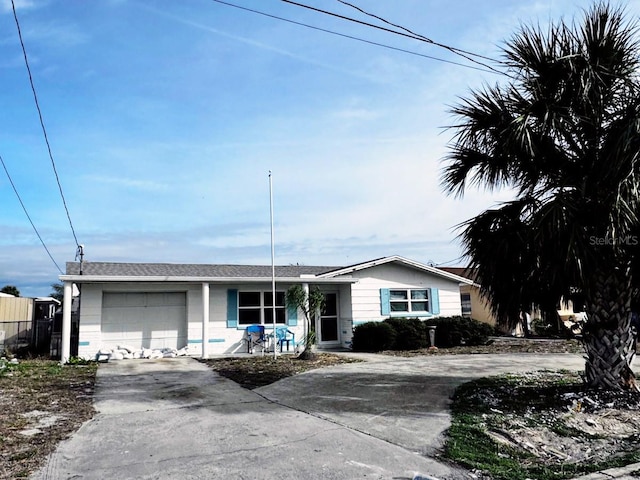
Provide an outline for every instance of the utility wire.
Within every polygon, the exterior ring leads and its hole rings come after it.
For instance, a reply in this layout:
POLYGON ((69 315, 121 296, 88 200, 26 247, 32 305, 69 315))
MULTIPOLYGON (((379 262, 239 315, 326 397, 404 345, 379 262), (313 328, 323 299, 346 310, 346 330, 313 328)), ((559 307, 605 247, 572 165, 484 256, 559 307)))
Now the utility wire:
POLYGON ((246 7, 241 6, 221 0, 211 0, 215 2, 242 10, 297 25, 323 32, 376 46, 409 54, 462 67, 489 73, 496 73, 487 69, 461 63, 404 49, 364 39, 350 35, 341 33, 304 23, 292 20, 246 7))
POLYGON ((464 255, 463 255, 456 258, 446 261, 435 264, 436 267, 444 266, 448 264, 455 263, 459 263, 464 257, 464 255))
MULTIPOLYGON (((466 55, 480 58, 501 64, 505 63, 486 56, 443 44, 435 41, 427 37, 417 33, 401 25, 396 24, 389 21, 384 18, 366 11, 358 6, 343 0, 335 0, 340 3, 350 7, 366 15, 381 21, 386 24, 400 29, 412 35, 421 39, 426 42, 445 49, 457 54, 463 54, 462 56, 467 59, 466 55)), ((474 60, 467 58, 471 61, 475 61, 474 60)))
POLYGON ((22 50, 30 84, 44 137, 48 152, 51 162, 60 194, 68 220, 76 245, 79 246, 79 244, 64 195, 49 141, 37 95, 33 80, 23 39, 20 26, 17 15, 14 0, 11 1, 13 13, 22 50))
MULTIPOLYGON (((488 58, 475 54, 442 44, 436 42, 423 36, 412 33, 407 33, 366 22, 325 10, 290 0, 280 0, 286 3, 304 8, 324 14, 366 26, 409 38, 431 44, 443 48, 472 62, 482 66, 498 74, 507 76, 507 74, 471 57, 471 55, 481 58, 488 58)), ((495 60, 489 58, 491 61, 495 60)))
POLYGON ((49 257, 56 267, 61 274, 63 274, 62 270, 53 257, 40 234, 34 224, 21 198, 11 177, 3 159, 0 155, 0 162, 2 165, 12 187, 17 198, 22 207, 24 212, 28 219, 32 227, 49 257))

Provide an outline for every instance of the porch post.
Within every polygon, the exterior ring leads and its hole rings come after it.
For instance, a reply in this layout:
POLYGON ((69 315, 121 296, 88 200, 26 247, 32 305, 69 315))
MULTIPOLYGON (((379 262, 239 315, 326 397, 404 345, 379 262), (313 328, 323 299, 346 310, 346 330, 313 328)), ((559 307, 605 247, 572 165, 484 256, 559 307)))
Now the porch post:
POLYGON ((210 294, 209 283, 204 282, 202 285, 202 306, 203 310, 202 325, 202 358, 204 359, 208 358, 209 352, 209 330, 210 308, 210 294))
MULTIPOLYGON (((310 312, 309 291, 309 283, 302 283, 302 287, 305 294, 305 304, 304 309, 305 307, 304 317, 305 315, 304 335, 303 339, 305 343, 311 330, 312 312, 310 312)), ((305 344, 305 349, 309 346, 305 344)))
POLYGON ((62 321, 61 344, 61 356, 60 363, 63 364, 67 363, 70 357, 71 318, 72 294, 72 282, 68 281, 65 281, 63 291, 64 295, 63 300, 63 312, 62 321))

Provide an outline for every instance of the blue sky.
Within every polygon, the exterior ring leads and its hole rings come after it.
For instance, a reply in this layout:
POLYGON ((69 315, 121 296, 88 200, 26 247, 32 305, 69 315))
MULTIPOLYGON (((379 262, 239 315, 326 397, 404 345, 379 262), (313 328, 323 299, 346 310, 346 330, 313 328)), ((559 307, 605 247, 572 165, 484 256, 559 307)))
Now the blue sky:
MULTIPOLYGON (((269 173, 272 170, 277 264, 346 265, 396 253, 423 262, 463 264, 454 226, 510 196, 507 192, 468 191, 463 200, 446 196, 439 184, 441 162, 451 137, 449 107, 472 88, 503 81, 498 75, 376 46, 234 8, 209 0, 14 0, 49 141, 73 226, 88 261, 270 264, 269 173)), ((60 269, 75 257, 76 247, 41 130, 9 0, 0 0, 0 154, 35 225, 60 269)), ((456 0, 352 0, 357 6, 441 43, 496 58, 503 43, 522 24, 574 16, 590 4, 582 1, 456 0)), ((0 285, 17 285, 23 296, 47 295, 60 272, 37 238, 4 172, 0 169, 0 285)), ((321 14, 276 0, 229 0, 235 4, 299 22, 445 60, 473 65, 441 48, 321 14)), ((335 0, 303 0, 306 4, 372 23, 381 23, 335 0)), ((630 3, 628 11, 637 15, 640 7, 630 3)))

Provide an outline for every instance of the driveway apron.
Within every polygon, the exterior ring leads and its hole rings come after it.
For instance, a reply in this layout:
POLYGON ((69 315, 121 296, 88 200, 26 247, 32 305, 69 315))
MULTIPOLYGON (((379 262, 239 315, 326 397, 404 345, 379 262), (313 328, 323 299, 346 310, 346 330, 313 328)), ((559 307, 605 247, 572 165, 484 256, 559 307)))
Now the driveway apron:
MULTIPOLYGON (((410 479, 419 473, 443 479, 469 478, 465 472, 422 455, 409 445, 419 445, 423 442, 397 441, 396 437, 411 438, 410 421, 389 422, 391 415, 400 405, 391 380, 393 369, 411 371, 413 367, 403 367, 401 361, 389 370, 382 361, 328 369, 285 380, 254 393, 222 377, 193 358, 119 361, 99 365, 94 402, 98 414, 57 449, 32 479, 276 479, 410 479), (365 385, 349 384, 342 376, 343 371, 350 378, 367 378, 365 385), (325 411, 326 396, 345 412, 325 411), (365 399, 364 390, 386 392, 365 399), (407 430, 397 434, 384 434, 387 424, 390 429, 407 430), (372 410, 368 407, 382 399, 388 403, 372 410), (369 430, 362 425, 376 425, 376 417, 383 421, 382 425, 369 430), (315 407, 311 399, 315 394, 319 400, 315 407)), ((438 388, 437 385, 421 382, 416 374, 399 372, 409 382, 401 387, 403 392, 413 391, 403 416, 417 421, 412 427, 413 435, 423 438, 422 428, 434 429, 430 419, 444 417, 447 391, 442 398, 416 390, 438 388), (421 396, 438 402, 437 412, 420 414, 421 396)))

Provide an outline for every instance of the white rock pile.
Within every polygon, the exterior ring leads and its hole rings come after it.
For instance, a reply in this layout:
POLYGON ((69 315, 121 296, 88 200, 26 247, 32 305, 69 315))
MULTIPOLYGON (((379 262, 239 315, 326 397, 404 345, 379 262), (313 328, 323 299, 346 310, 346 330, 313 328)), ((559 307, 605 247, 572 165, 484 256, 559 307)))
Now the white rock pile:
POLYGON ((96 361, 100 361, 105 362, 113 360, 144 359, 174 358, 180 356, 184 356, 188 355, 188 347, 186 346, 180 349, 171 348, 153 349, 144 348, 138 349, 125 345, 119 345, 114 348, 101 348, 96 355, 96 361))

